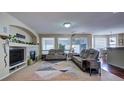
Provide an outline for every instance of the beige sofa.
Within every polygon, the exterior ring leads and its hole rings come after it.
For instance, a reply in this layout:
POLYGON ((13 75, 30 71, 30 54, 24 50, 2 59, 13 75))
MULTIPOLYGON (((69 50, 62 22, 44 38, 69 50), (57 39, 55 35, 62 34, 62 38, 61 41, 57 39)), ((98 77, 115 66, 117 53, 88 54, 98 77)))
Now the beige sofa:
POLYGON ((66 53, 65 55, 64 50, 58 49, 50 49, 48 54, 46 56, 45 60, 66 60, 66 53))

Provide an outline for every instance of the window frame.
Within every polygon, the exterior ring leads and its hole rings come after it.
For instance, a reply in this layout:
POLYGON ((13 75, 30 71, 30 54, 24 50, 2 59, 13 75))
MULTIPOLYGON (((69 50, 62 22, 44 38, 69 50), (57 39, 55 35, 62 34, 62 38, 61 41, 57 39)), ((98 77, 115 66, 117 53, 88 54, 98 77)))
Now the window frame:
POLYGON ((81 49, 82 50, 80 46, 81 44, 82 43, 76 44, 73 43, 75 39, 78 39, 80 43, 81 41, 82 40, 87 40, 85 41, 86 45, 86 50, 89 46, 88 41, 88 37, 76 37, 72 39, 72 47, 73 49, 73 45, 79 45, 79 50, 78 50, 80 54, 81 49))
POLYGON ((57 48, 59 48, 59 39, 68 39, 69 41, 69 49, 65 49, 64 51, 68 53, 70 51, 71 45, 71 38, 67 37, 58 37, 57 40, 58 45, 57 48))
MULTIPOLYGON (((94 45, 93 45, 95 49, 99 49, 97 50, 102 49, 106 49, 108 45, 108 37, 106 36, 94 36, 93 38, 94 42, 93 40, 94 45), (105 43, 106 41, 105 47, 101 48, 97 48, 96 45, 96 38, 103 38, 106 39, 105 43)), ((99 40, 100 39, 98 39, 98 40, 99 40)))
POLYGON ((41 42, 42 50, 42 54, 49 54, 48 53, 48 52, 50 49, 42 49, 45 47, 42 47, 46 44, 43 43, 43 39, 52 39, 54 43, 53 44, 53 48, 50 48, 53 49, 55 49, 55 38, 53 37, 42 37, 41 41, 42 43, 41 42), (44 52, 45 53, 43 53, 43 52, 44 52))

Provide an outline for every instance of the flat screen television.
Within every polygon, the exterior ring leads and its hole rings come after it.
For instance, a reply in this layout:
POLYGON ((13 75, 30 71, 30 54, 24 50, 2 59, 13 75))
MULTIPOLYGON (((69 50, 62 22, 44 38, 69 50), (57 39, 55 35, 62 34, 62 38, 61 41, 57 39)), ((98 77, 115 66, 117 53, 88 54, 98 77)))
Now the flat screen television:
POLYGON ((22 48, 10 48, 10 52, 9 50, 10 54, 10 58, 9 56, 10 62, 10 66, 13 66, 22 62, 24 62, 24 49, 22 48))

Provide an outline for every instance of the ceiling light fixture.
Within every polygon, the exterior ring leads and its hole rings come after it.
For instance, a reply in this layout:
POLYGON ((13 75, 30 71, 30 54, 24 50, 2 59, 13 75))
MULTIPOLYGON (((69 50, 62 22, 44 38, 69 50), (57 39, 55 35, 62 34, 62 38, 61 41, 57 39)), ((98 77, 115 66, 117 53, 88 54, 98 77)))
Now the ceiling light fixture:
POLYGON ((67 22, 63 24, 65 28, 70 28, 71 27, 71 23, 67 22))

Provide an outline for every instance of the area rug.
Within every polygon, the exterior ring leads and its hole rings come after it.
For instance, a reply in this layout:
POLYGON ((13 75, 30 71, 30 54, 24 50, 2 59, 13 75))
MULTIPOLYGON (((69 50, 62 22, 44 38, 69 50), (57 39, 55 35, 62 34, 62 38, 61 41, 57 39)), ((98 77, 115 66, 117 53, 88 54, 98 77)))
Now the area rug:
POLYGON ((111 73, 104 70, 102 70, 102 73, 100 77, 98 74, 92 74, 90 77, 89 73, 81 71, 72 61, 61 61, 55 62, 45 61, 41 64, 40 68, 38 68, 36 72, 35 72, 38 77, 39 75, 40 79, 41 80, 54 81, 58 80, 57 81, 65 80, 70 81, 70 80, 75 81, 117 81, 124 80, 119 77, 115 75, 111 74, 111 73))

